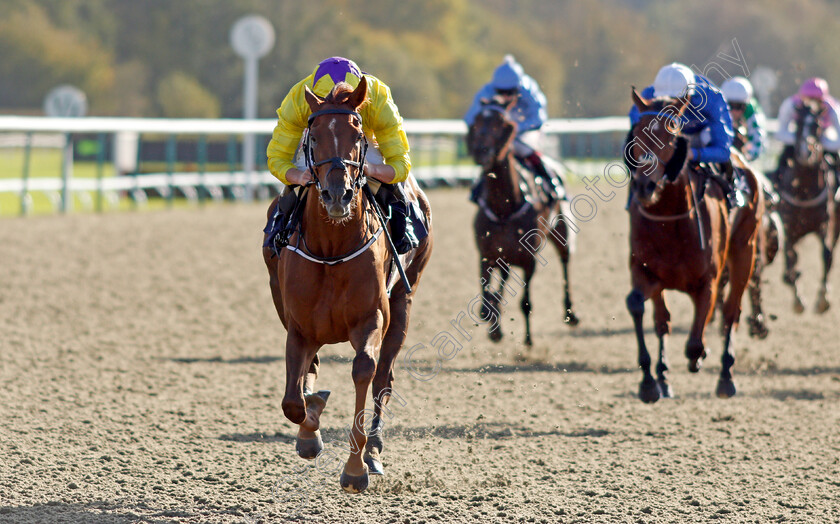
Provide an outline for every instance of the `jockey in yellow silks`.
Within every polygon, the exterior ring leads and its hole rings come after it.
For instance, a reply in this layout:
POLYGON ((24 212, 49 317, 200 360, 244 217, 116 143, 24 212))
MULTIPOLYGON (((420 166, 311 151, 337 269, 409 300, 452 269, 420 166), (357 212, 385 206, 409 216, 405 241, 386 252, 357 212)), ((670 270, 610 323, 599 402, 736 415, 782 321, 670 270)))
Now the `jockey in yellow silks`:
MULTIPOLYGON (((358 110, 362 117, 363 129, 373 147, 368 149, 366 160, 366 175, 383 183, 395 185, 394 192, 399 200, 404 192, 396 185, 407 180, 411 166, 408 141, 398 109, 391 95, 390 88, 375 76, 362 72, 352 60, 340 57, 331 57, 319 63, 310 74, 292 87, 277 110, 278 121, 267 149, 267 162, 270 172, 286 185, 305 185, 313 180, 306 166, 301 144, 307 128, 311 110, 305 98, 305 85, 320 97, 325 97, 338 82, 345 82, 356 88, 364 74, 368 85, 367 102, 358 110)), ((408 216, 408 207, 403 201, 391 205, 392 215, 391 223, 393 240, 399 252, 405 252, 419 243, 408 216)))

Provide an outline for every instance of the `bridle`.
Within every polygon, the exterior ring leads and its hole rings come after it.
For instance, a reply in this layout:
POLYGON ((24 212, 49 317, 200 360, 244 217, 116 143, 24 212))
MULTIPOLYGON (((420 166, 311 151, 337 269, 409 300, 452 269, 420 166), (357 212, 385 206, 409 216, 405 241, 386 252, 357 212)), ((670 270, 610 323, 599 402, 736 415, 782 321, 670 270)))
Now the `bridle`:
MULTIPOLYGON (((330 171, 338 169, 344 172, 348 172, 348 166, 356 168, 358 172, 352 184, 354 198, 357 191, 367 183, 364 168, 368 144, 366 136, 362 134, 363 144, 359 162, 339 157, 332 157, 315 163, 311 141, 311 125, 315 118, 327 114, 348 114, 357 118, 361 128, 362 118, 359 113, 351 110, 335 108, 317 111, 309 115, 304 148, 307 168, 314 179, 305 186, 315 185, 319 192, 322 188, 317 173, 316 167, 326 164, 331 164, 330 171)), ((356 258, 372 246, 384 231, 384 222, 381 222, 380 227, 365 241, 356 249, 346 254, 334 257, 322 257, 311 254, 301 230, 297 245, 285 245, 287 249, 312 262, 332 266, 340 264, 356 258)), ((305 190, 298 205, 303 206, 307 196, 305 190)))
POLYGON ((367 181, 364 172, 368 143, 366 135, 362 132, 362 149, 359 161, 355 161, 339 157, 334 157, 314 162, 314 151, 311 142, 311 127, 313 122, 317 117, 328 114, 345 114, 354 116, 362 127, 362 117, 358 112, 347 109, 334 108, 317 111, 309 115, 304 150, 306 165, 313 179, 307 186, 314 184, 320 193, 322 189, 316 168, 325 164, 330 164, 330 172, 337 169, 348 173, 348 166, 356 168, 358 172, 352 183, 353 196, 367 181))
MULTIPOLYGON (((491 113, 497 113, 509 121, 509 115, 507 110, 503 107, 494 103, 483 105, 481 112, 483 116, 490 116, 491 113)), ((510 139, 500 146, 494 143, 491 151, 493 160, 496 161, 507 148, 509 145, 510 139)), ((486 136, 490 124, 483 118, 481 127, 475 131, 476 136, 486 136)))

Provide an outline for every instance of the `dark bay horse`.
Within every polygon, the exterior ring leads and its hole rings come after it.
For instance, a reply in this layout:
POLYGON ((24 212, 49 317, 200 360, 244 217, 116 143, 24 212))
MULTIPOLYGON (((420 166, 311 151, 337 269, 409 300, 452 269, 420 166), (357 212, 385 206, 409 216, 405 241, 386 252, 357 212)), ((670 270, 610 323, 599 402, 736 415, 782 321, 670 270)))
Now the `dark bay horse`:
POLYGON ((532 177, 524 174, 515 159, 512 145, 516 135, 517 126, 508 116, 508 111, 517 101, 512 101, 505 107, 501 99, 497 97, 492 100, 485 101, 468 132, 467 147, 475 162, 481 167, 482 191, 478 198, 479 210, 474 221, 475 236, 480 257, 480 282, 484 298, 482 316, 484 320, 495 319, 489 330, 490 339, 497 342, 503 337, 500 325, 501 306, 507 303, 504 293, 516 295, 516 291, 506 285, 513 265, 524 270, 524 280, 514 279, 522 286, 520 306, 525 318, 526 333, 524 343, 528 346, 532 345, 530 322, 530 283, 536 268, 537 261, 535 251, 541 250, 543 242, 551 242, 557 250, 563 265, 564 289, 564 303, 561 317, 565 323, 575 327, 579 321, 572 308, 568 270, 573 238, 560 202, 547 203, 535 190, 535 183, 532 177), (498 290, 493 290, 491 274, 495 271, 499 282, 498 290), (532 239, 539 240, 539 246, 526 238, 530 233, 532 239))
MULTIPOLYGON (((406 270, 412 293, 407 293, 402 283, 397 283, 389 297, 386 288, 386 276, 390 255, 375 215, 361 188, 365 180, 361 172, 364 136, 359 108, 367 98, 367 84, 364 76, 355 90, 345 83, 339 83, 325 99, 306 89, 306 99, 312 111, 309 132, 313 173, 318 191, 310 189, 301 216, 301 227, 290 239, 289 247, 296 246, 297 252, 283 248, 277 256, 270 247, 263 250, 274 304, 286 331, 286 386, 282 406, 285 416, 299 426, 296 449, 302 458, 313 459, 323 450, 319 420, 329 392, 314 390, 319 368, 318 349, 324 345, 349 341, 356 353, 352 366, 352 377, 355 387, 355 407, 350 439, 351 454, 343 468, 340 483, 346 491, 359 492, 368 487, 368 474, 383 474, 379 454, 382 450, 382 409, 392 395, 393 365, 406 335, 410 309, 420 276, 430 257, 432 245, 430 205, 413 178, 409 179, 409 198, 418 200, 429 227, 429 236, 421 242, 406 270), (371 381, 374 409, 370 432, 365 432, 365 405, 371 381)), ((276 198, 269 209, 269 218, 278 202, 276 198)))
MULTIPOLYGON (((760 172, 754 171, 760 185, 763 189, 765 207, 762 217, 757 238, 757 254, 753 274, 748 289, 748 294, 751 306, 751 313, 747 318, 750 336, 761 339, 766 338, 769 334, 766 318, 763 311, 762 300, 762 276, 765 268, 772 264, 776 258, 784 241, 784 230, 780 214, 776 208, 778 197, 775 193, 771 181, 760 172)), ((735 133, 734 147, 743 155, 748 143, 746 125, 742 114, 738 119, 733 118, 733 126, 735 133)), ((720 282, 723 286, 728 280, 726 273, 720 282)), ((747 163, 746 158, 740 158, 741 163, 747 163)), ((720 300, 717 305, 722 306, 720 300)))
POLYGON ((756 239, 764 198, 751 171, 747 170, 750 200, 730 217, 722 187, 710 181, 701 197, 699 189, 708 182, 706 175, 698 174, 687 160, 688 140, 680 134, 680 119, 689 102, 689 98, 645 100, 633 88, 632 99, 642 116, 632 131, 625 152, 625 158, 632 170, 630 213, 630 264, 632 288, 626 302, 634 323, 638 346, 638 362, 644 374, 640 387, 640 400, 650 403, 673 394, 667 378, 666 340, 670 332, 670 316, 663 292, 671 288, 689 294, 693 302, 695 313, 685 351, 691 372, 698 372, 707 353, 704 334, 717 301, 721 276, 725 266, 729 271, 728 294, 723 306, 724 328, 724 346, 721 372, 716 391, 719 397, 728 398, 737 393, 731 372, 734 361, 731 332, 737 325, 741 311, 741 300, 752 274, 756 252, 756 239), (643 324, 645 302, 649 299, 653 301, 655 331, 659 341, 659 360, 656 367, 657 379, 651 374, 651 358, 645 343, 643 324))
POLYGON ((796 129, 793 155, 786 165, 781 166, 776 181, 781 200, 778 207, 785 230, 785 240, 784 244, 785 262, 784 282, 792 287, 794 294, 794 310, 797 314, 804 312, 805 307, 797 285, 800 274, 796 267, 798 259, 796 244, 806 235, 813 233, 818 235, 822 244, 823 274, 815 308, 818 313, 825 313, 830 307, 827 295, 827 282, 833 258, 833 251, 840 233, 840 208, 833 197, 835 190, 834 178, 828 175, 821 139, 822 130, 821 119, 823 108, 816 105, 803 103, 797 108, 795 119, 796 129))

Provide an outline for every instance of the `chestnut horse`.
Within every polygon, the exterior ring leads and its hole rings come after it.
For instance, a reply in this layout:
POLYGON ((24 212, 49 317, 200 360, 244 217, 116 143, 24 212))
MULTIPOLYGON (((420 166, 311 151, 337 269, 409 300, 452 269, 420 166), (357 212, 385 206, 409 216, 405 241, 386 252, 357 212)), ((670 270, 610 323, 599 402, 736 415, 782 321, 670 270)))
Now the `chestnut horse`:
MULTIPOLYGON (((363 193, 364 137, 359 109, 367 97, 367 83, 364 76, 355 90, 341 82, 324 99, 307 90, 305 95, 312 112, 309 131, 310 165, 318 192, 305 199, 299 230, 291 236, 289 245, 276 256, 271 248, 263 248, 274 304, 286 331, 286 386, 282 406, 285 416, 299 426, 296 449, 302 458, 313 459, 324 449, 318 426, 329 391, 313 392, 319 368, 318 349, 324 345, 349 341, 356 353, 352 366, 352 377, 355 387, 355 408, 350 438, 351 454, 343 469, 339 484, 349 492, 361 492, 369 485, 368 473, 383 474, 379 454, 382 450, 382 409, 392 394, 393 365, 406 335, 409 313, 418 282, 431 254, 432 243, 430 206, 425 196, 411 176, 407 187, 410 198, 418 200, 430 232, 420 244, 406 270, 411 293, 399 282, 388 297, 386 286, 387 270, 391 257, 375 213, 363 193), (366 399, 371 381, 374 407, 370 433, 364 432, 366 399)), ((270 218, 277 203, 276 198, 267 212, 270 218)))
POLYGON ((680 135, 681 118, 689 103, 689 98, 645 100, 633 88, 632 99, 642 115, 630 134, 624 157, 632 169, 630 213, 630 265, 632 290, 625 301, 634 323, 638 347, 638 362, 644 374, 640 387, 640 399, 647 403, 655 402, 661 397, 671 397, 673 393, 667 378, 666 340, 670 332, 670 316, 663 292, 668 289, 682 291, 690 296, 694 304, 695 313, 685 351, 691 372, 698 372, 707 353, 704 332, 711 318, 718 296, 720 279, 725 266, 729 271, 728 293, 723 307, 724 339, 721 372, 716 392, 719 397, 728 398, 737 393, 731 372, 734 361, 731 333, 739 321, 742 295, 750 280, 756 254, 756 239, 763 206, 763 197, 752 171, 746 170, 750 199, 746 205, 730 215, 722 188, 702 174, 696 172, 687 160, 688 143, 686 138, 680 135), (659 360, 656 367, 657 380, 651 374, 651 358, 645 343, 643 324, 645 301, 649 299, 653 300, 655 332, 659 340, 659 360))
POLYGON ((787 165, 781 166, 777 178, 778 191, 781 197, 778 208, 785 228, 785 240, 784 244, 785 262, 784 282, 792 287, 794 294, 794 311, 798 314, 804 312, 805 307, 797 285, 800 274, 796 269, 798 257, 795 248, 800 239, 811 233, 817 234, 822 244, 823 273, 816 306, 817 313, 825 313, 830 306, 827 296, 827 282, 833 258, 833 250, 838 240, 840 212, 834 198, 834 182, 824 161, 824 151, 820 140, 822 131, 821 122, 822 107, 804 103, 797 108, 795 119, 796 129, 793 157, 787 165))
MULTIPOLYGON (((773 263, 779 252, 784 240, 784 230, 781 218, 775 204, 778 200, 771 183, 762 173, 754 171, 763 190, 765 208, 763 213, 757 240, 757 252, 753 274, 748 289, 748 294, 751 306, 751 313, 747 318, 750 336, 761 339, 765 338, 770 335, 762 305, 762 275, 765 268, 773 263)), ((743 154, 748 144, 746 125, 743 116, 732 122, 735 134, 734 146, 743 154)), ((724 274, 721 283, 722 287, 728 280, 728 275, 724 274)), ((741 162, 747 162, 744 157, 741 162)), ((717 305, 722 306, 720 300, 717 305)))
POLYGON ((535 185, 532 177, 523 175, 515 159, 512 145, 517 131, 516 123, 509 118, 508 110, 515 104, 515 100, 504 106, 500 98, 496 98, 483 102, 483 107, 470 127, 467 137, 467 147, 475 162, 481 167, 482 191, 478 198, 479 210, 474 221, 475 236, 480 258, 480 282, 483 294, 482 319, 487 320, 495 316, 495 322, 490 326, 489 336, 495 343, 502 339, 502 331, 500 325, 501 305, 508 303, 504 296, 505 290, 516 295, 506 284, 511 272, 510 266, 518 266, 524 270, 524 282, 514 277, 522 286, 521 309, 525 317, 525 346, 532 346, 530 322, 530 283, 536 268, 536 255, 548 237, 558 252, 563 265, 564 295, 563 321, 572 326, 577 325, 579 321, 572 308, 568 270, 572 240, 560 202, 549 205, 534 191, 535 185), (491 274, 495 269, 500 286, 497 292, 491 289, 491 274), (536 247, 525 237, 529 234, 539 238, 540 244, 536 247))

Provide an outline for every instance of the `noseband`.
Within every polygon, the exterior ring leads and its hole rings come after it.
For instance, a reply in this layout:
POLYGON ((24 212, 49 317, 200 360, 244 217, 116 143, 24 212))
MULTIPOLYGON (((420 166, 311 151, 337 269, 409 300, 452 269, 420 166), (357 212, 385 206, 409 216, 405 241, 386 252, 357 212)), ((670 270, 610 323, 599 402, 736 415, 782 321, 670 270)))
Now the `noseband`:
POLYGON ((338 169, 344 172, 348 172, 348 166, 357 168, 358 173, 353 182, 352 187, 354 196, 357 190, 366 183, 366 178, 364 174, 364 168, 368 146, 368 142, 366 136, 362 133, 363 146, 359 162, 339 157, 333 157, 316 162, 314 160, 313 149, 311 143, 311 127, 313 122, 317 117, 328 114, 345 114, 354 116, 358 121, 361 127, 362 121, 362 116, 357 112, 341 108, 320 110, 309 115, 306 137, 304 144, 304 151, 307 168, 311 174, 314 182, 309 183, 315 185, 320 193, 322 189, 316 168, 325 164, 330 164, 330 171, 338 169))

